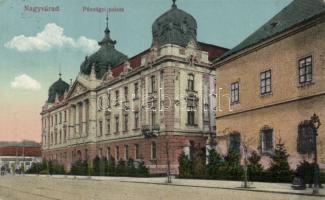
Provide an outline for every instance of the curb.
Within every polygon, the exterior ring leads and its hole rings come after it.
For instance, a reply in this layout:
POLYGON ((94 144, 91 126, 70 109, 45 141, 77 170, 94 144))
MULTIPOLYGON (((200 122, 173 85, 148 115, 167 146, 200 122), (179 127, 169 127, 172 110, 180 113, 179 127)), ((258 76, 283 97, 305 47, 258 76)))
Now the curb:
POLYGON ((164 183, 146 182, 136 181, 120 180, 116 179, 112 179, 108 180, 103 177, 85 176, 64 175, 34 175, 30 174, 26 176, 33 177, 53 178, 60 179, 76 179, 83 180, 104 181, 110 181, 126 183, 150 184, 155 185, 173 186, 182 187, 200 188, 215 189, 233 190, 237 191, 250 192, 271 193, 276 194, 297 195, 301 196, 320 197, 325 197, 323 194, 315 195, 307 193, 286 192, 284 191, 275 191, 258 189, 250 188, 247 189, 239 187, 230 188, 230 187, 207 186, 188 185, 186 184, 164 183))

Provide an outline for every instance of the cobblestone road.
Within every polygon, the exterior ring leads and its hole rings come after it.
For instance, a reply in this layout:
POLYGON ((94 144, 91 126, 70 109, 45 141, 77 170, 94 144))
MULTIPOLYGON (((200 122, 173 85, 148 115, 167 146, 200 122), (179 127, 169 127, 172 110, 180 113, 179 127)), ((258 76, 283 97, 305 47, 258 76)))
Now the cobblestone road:
POLYGON ((141 183, 135 183, 112 181, 81 180, 67 179, 60 179, 45 177, 22 177, 6 176, 4 177, 0 177, 0 200, 43 200, 48 199, 59 200, 102 200, 139 200, 191 200, 239 200, 243 199, 251 200, 255 199, 260 200, 273 200, 284 199, 302 200, 323 199, 320 197, 316 197, 284 194, 231 190, 225 189, 205 188, 181 186, 165 185, 141 183))

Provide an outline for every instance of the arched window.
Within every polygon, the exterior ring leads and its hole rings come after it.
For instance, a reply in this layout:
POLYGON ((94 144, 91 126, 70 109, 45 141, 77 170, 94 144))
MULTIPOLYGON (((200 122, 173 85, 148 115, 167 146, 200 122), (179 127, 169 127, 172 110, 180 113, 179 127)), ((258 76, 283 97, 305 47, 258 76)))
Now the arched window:
POLYGON ((233 132, 229 134, 229 149, 227 150, 238 153, 240 152, 241 138, 240 133, 238 132, 233 132))
POLYGON ((151 156, 152 160, 156 160, 157 158, 156 143, 154 142, 152 142, 151 149, 151 156))
POLYGON ((188 88, 186 88, 190 91, 194 91, 194 75, 193 74, 189 74, 188 77, 188 88))
POLYGON ((78 150, 77 153, 77 157, 80 162, 82 159, 82 155, 80 150, 78 150))
POLYGON ((310 121, 306 120, 306 121, 301 122, 298 127, 297 150, 299 154, 312 154, 314 151, 314 139, 316 131, 314 126, 310 121))

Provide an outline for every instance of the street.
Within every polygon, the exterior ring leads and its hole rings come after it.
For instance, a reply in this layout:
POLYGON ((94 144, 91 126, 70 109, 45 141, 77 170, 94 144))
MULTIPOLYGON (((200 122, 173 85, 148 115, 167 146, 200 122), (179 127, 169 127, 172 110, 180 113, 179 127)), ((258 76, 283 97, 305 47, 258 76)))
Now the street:
POLYGON ((181 186, 157 184, 139 183, 112 181, 107 181, 71 179, 43 177, 13 176, 2 176, 0 179, 0 200, 19 200, 58 199, 70 200, 74 199, 81 200, 98 200, 102 199, 121 200, 135 199, 148 200, 160 199, 167 200, 219 200, 246 199, 250 200, 255 199, 272 200, 279 199, 283 200, 290 199, 296 200, 299 199, 304 200, 321 199, 324 197, 315 197, 289 194, 269 193, 223 189, 196 187, 181 186))

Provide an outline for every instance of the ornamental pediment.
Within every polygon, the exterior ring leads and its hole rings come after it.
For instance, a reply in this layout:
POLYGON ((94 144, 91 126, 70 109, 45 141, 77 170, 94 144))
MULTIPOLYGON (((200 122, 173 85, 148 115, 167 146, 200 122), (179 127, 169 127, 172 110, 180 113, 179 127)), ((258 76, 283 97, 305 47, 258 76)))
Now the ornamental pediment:
POLYGON ((79 82, 76 81, 73 85, 71 90, 69 92, 67 97, 70 98, 77 96, 88 91, 88 88, 79 82))

